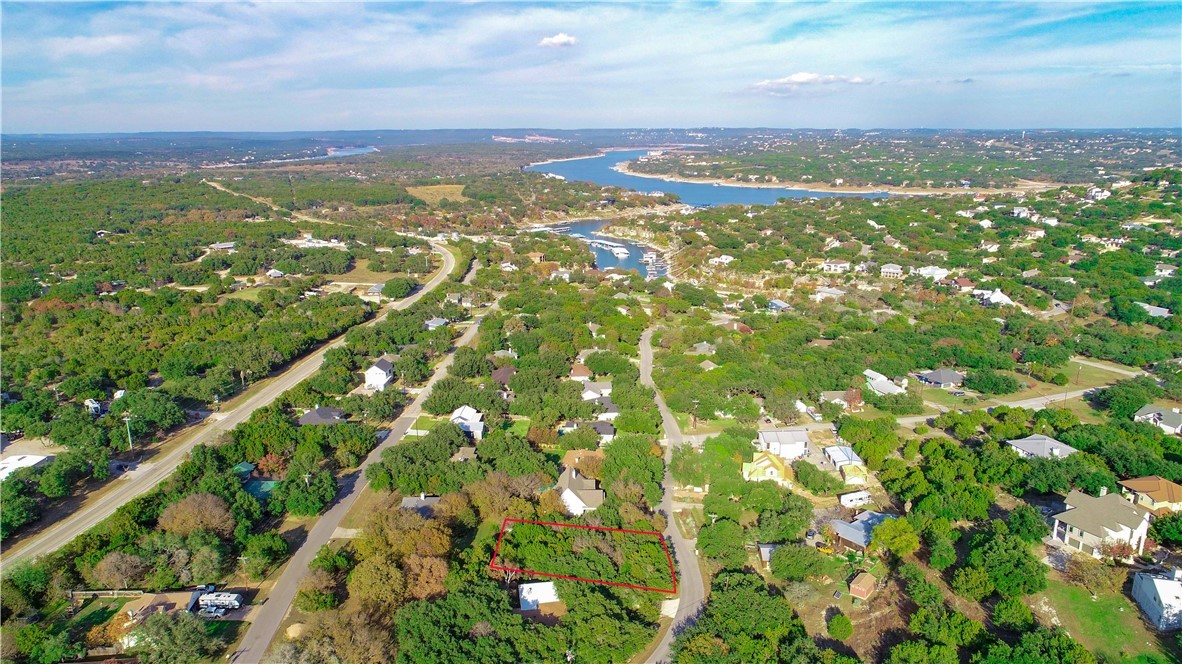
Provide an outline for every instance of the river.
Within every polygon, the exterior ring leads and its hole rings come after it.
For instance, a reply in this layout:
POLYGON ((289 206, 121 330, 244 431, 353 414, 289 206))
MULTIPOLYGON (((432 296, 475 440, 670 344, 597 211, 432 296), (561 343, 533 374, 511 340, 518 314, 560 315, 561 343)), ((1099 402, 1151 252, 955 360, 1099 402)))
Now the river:
MULTIPOLYGON (((755 204, 772 205, 782 198, 800 198, 846 196, 885 198, 886 194, 877 193, 867 194, 824 192, 787 188, 764 188, 682 182, 635 176, 617 171, 612 167, 638 158, 651 152, 647 150, 613 150, 597 156, 529 165, 525 170, 559 175, 568 180, 591 182, 600 185, 621 187, 644 192, 658 191, 677 195, 683 203, 699 207, 709 207, 734 204, 749 205, 755 204)), ((566 234, 581 234, 592 239, 605 239, 624 245, 629 251, 629 256, 620 259, 607 250, 591 247, 600 269, 617 268, 636 271, 646 275, 646 266, 640 262, 641 255, 652 249, 634 243, 598 235, 594 232, 607 225, 609 221, 593 219, 568 224, 570 230, 560 230, 566 234)))

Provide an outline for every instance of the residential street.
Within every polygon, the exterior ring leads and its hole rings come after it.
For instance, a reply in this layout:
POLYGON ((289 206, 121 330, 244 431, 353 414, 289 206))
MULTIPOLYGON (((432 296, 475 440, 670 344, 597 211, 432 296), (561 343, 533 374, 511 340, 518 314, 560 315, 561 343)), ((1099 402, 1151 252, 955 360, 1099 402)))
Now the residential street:
MULTIPOLYGON (((327 544, 366 486, 364 471, 370 465, 380 460, 382 451, 399 443, 422 412, 422 405, 436 382, 446 377, 454 357, 454 349, 471 343, 475 338, 484 316, 479 316, 457 341, 451 353, 441 360, 434 373, 416 397, 390 427, 390 434, 368 456, 357 471, 341 479, 337 497, 331 507, 315 521, 300 548, 294 552, 282 571, 265 603, 258 608, 251 625, 237 651, 228 657, 228 661, 243 664, 256 664, 261 661, 284 620, 297 592, 299 581, 308 572, 308 565, 322 546, 327 544)), ((498 308, 494 303, 489 312, 498 308)))
POLYGON ((687 622, 695 618, 705 599, 705 590, 696 552, 696 541, 684 537, 678 528, 674 517, 673 494, 674 481, 669 470, 673 447, 682 443, 683 439, 678 423, 652 380, 653 355, 651 340, 653 330, 649 328, 642 334, 640 348, 640 383, 654 389, 656 402, 662 417, 665 440, 665 457, 666 469, 664 481, 665 492, 661 504, 661 509, 667 520, 665 535, 672 541, 679 572, 679 602, 671 627, 664 632, 652 657, 653 661, 669 662, 670 647, 677 631, 687 626, 687 622))
MULTIPOLYGON (((328 349, 342 345, 345 339, 343 334, 322 345, 309 355, 297 361, 279 375, 270 379, 259 389, 239 403, 223 410, 216 419, 211 417, 206 424, 187 429, 180 434, 181 443, 160 457, 153 459, 122 477, 114 479, 84 503, 83 507, 37 534, 5 547, 3 561, 5 565, 47 554, 59 548, 112 514, 123 504, 152 489, 174 472, 195 445, 215 443, 220 436, 248 419, 254 411, 271 403, 281 394, 315 373, 319 368, 328 349)), ((432 243, 433 249, 442 256, 443 266, 417 293, 386 307, 384 311, 362 325, 373 325, 393 311, 405 310, 445 281, 455 267, 455 257, 446 247, 432 243)))

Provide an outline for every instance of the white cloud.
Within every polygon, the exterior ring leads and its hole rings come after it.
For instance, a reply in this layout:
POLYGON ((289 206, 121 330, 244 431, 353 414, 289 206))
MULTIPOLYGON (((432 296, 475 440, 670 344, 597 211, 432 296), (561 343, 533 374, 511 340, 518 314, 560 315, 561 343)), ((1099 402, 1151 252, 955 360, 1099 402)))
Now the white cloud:
POLYGON ((78 36, 46 39, 45 47, 52 58, 59 59, 75 56, 91 57, 134 48, 140 45, 143 40, 139 36, 132 34, 111 34, 96 36, 78 36))
POLYGON ((578 43, 577 38, 564 32, 560 32, 555 35, 543 38, 538 44, 538 46, 545 47, 561 47, 572 46, 578 43))
POLYGON ((858 76, 826 75, 810 72, 798 72, 782 78, 762 80, 750 86, 750 90, 776 96, 786 96, 795 94, 805 89, 838 84, 853 85, 860 85, 872 83, 873 79, 858 76))

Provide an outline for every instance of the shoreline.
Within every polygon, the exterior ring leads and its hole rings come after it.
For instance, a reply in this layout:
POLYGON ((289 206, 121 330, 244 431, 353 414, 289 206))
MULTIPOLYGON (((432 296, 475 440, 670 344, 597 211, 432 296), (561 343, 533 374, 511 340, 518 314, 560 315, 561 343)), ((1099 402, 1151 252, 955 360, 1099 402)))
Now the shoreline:
POLYGON ((815 184, 800 182, 780 182, 776 183, 756 182, 746 182, 716 178, 689 178, 673 175, 661 175, 637 172, 628 168, 627 163, 611 167, 616 171, 625 175, 681 183, 769 189, 786 189, 816 193, 882 194, 899 195, 927 195, 1024 194, 1069 186, 1064 183, 1042 183, 1023 181, 1025 184, 1003 189, 973 188, 934 188, 902 187, 886 185, 872 186, 840 186, 820 188, 815 184))

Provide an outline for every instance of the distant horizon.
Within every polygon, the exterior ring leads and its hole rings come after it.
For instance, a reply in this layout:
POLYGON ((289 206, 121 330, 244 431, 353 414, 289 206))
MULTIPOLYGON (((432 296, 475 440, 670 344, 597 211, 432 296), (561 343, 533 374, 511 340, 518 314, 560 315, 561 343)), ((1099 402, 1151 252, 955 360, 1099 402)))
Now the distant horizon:
POLYGON ((962 127, 982 130, 1081 129, 1173 127, 1182 121, 1182 5, 1176 2, 977 2, 685 3, 551 2, 503 3, 169 2, 3 2, 0 6, 0 126, 13 135, 313 131, 301 127, 483 128, 564 126, 585 128, 646 127, 962 127))
POLYGON ((135 136, 176 135, 205 135, 222 136, 245 135, 306 135, 312 138, 317 134, 393 132, 467 132, 488 131, 520 132, 529 131, 558 132, 664 131, 724 130, 729 131, 807 131, 830 132, 844 131, 865 132, 906 132, 919 131, 942 132, 1100 132, 1111 131, 1182 132, 1182 124, 1175 126, 1042 127, 848 127, 727 126, 719 125, 687 126, 659 126, 643 127, 615 126, 566 128, 550 127, 450 127, 416 128, 338 129, 244 130, 188 130, 116 131, 96 132, 88 131, 36 132, 0 132, 0 136, 13 138, 135 136))

